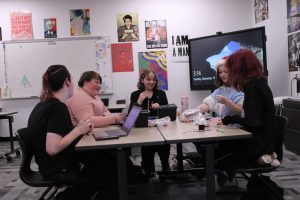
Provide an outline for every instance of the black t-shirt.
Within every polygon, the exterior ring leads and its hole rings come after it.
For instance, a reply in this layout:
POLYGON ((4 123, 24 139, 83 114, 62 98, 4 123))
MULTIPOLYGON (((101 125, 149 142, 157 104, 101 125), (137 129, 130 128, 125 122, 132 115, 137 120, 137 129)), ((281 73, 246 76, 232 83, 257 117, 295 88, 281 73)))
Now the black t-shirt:
MULTIPOLYGON (((167 97, 165 92, 162 90, 161 90, 157 89, 159 90, 154 90, 153 93, 152 97, 150 99, 146 98, 144 100, 141 105, 142 109, 147 110, 149 109, 150 113, 150 116, 157 116, 157 110, 152 109, 151 105, 155 103, 157 103, 160 105, 167 105, 168 103, 167 97)), ((140 95, 143 91, 139 90, 138 90, 131 93, 129 113, 133 105, 137 105, 137 101, 140 95)))
POLYGON ((31 131, 30 137, 36 161, 39 167, 39 170, 43 177, 48 178, 55 178, 64 171, 70 169, 75 166, 77 162, 74 147, 77 141, 77 140, 73 143, 67 148, 53 157, 49 156, 46 150, 46 138, 47 132, 55 133, 63 137, 69 133, 73 129, 73 125, 66 105, 57 99, 53 98, 45 102, 41 102, 36 105, 31 113, 29 117, 28 123, 28 127, 31 131))

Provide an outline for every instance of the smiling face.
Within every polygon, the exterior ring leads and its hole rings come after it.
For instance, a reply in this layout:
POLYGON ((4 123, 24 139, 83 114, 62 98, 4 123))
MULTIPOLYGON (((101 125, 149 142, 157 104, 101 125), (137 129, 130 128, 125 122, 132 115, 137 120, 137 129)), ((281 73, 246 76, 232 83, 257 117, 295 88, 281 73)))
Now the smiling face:
POLYGON ((152 73, 147 74, 145 78, 141 80, 144 85, 146 91, 152 91, 156 84, 156 76, 155 74, 151 72, 152 73))
POLYGON ((218 72, 219 70, 219 75, 222 81, 226 84, 228 83, 228 70, 224 65, 223 63, 222 65, 221 65, 217 68, 219 68, 218 72))
POLYGON ((89 81, 85 81, 84 84, 84 90, 88 92, 90 95, 94 97, 95 96, 99 94, 101 87, 101 81, 97 79, 92 79, 89 81))

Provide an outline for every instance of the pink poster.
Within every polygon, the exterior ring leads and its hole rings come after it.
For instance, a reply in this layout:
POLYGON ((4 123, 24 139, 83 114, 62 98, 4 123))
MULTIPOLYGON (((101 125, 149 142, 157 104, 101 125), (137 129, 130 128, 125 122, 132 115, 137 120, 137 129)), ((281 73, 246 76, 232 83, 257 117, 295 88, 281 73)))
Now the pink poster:
POLYGON ((121 43, 119 44, 111 44, 112 58, 113 72, 126 72, 133 71, 133 60, 132 47, 132 43, 121 43))
POLYGON ((25 39, 33 39, 32 24, 32 13, 28 11, 15 11, 17 12, 12 12, 10 13, 11 29, 11 38, 12 40, 25 39))

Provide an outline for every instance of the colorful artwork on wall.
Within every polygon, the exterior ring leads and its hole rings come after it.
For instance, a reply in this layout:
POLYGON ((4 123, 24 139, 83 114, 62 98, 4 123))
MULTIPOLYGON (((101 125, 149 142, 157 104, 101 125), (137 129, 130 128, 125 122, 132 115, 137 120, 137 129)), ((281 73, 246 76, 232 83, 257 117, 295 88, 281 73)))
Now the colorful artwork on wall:
POLYGON ((153 20, 151 21, 145 21, 145 25, 146 41, 146 45, 147 49, 162 48, 167 48, 168 46, 167 35, 166 20, 153 20))
POLYGON ((33 39, 32 22, 32 13, 29 11, 15 11, 10 13, 11 31, 11 39, 14 40, 29 39, 33 39))
POLYGON ((151 52, 140 52, 138 53, 139 67, 140 70, 145 69, 150 69, 156 72, 157 77, 158 79, 158 83, 159 89, 166 90, 168 90, 168 85, 167 70, 167 66, 166 55, 165 51, 153 51, 151 52))
POLYGON ((112 58, 112 60, 113 72, 126 72, 133 71, 133 62, 132 47, 132 43, 122 43, 118 44, 111 44, 112 58))
POLYGON ((76 36, 89 35, 91 34, 90 27, 90 10, 88 9, 78 9, 74 10, 70 10, 70 32, 71 36, 76 36))

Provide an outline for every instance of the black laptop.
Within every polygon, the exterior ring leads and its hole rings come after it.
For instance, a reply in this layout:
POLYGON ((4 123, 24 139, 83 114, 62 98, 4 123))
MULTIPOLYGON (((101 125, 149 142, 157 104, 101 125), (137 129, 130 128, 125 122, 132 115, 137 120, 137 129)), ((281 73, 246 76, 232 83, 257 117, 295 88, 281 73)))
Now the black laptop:
POLYGON ((137 106, 133 106, 130 112, 126 118, 123 124, 123 126, 117 129, 107 130, 95 130, 93 131, 93 135, 97 141, 100 140, 115 139, 123 136, 127 136, 134 125, 142 109, 142 108, 137 106))

